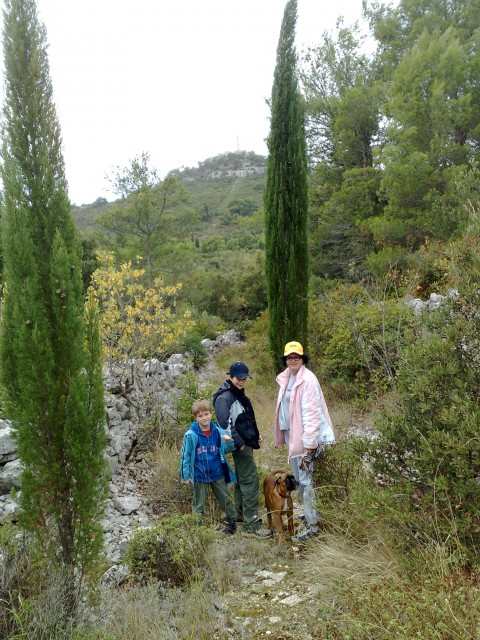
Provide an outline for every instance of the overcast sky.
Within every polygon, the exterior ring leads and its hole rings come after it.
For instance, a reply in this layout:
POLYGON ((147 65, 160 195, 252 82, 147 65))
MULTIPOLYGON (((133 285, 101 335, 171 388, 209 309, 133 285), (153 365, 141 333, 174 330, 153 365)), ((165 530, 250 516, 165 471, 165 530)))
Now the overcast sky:
MULTIPOLYGON (((163 177, 169 170, 183 166, 196 166, 198 162, 221 153, 242 149, 267 155, 265 140, 269 130, 268 111, 265 101, 271 93, 277 46, 285 0, 81 0, 37 0, 39 14, 47 29, 52 82, 62 133, 70 199, 77 204, 93 202, 97 197, 113 198, 104 174, 112 174, 117 166, 127 166, 132 158, 143 151, 150 152, 152 163, 163 177)), ((337 18, 343 14, 348 25, 361 17, 362 0, 298 0, 297 45, 300 51, 307 45, 319 43, 323 32, 334 29, 337 18)))

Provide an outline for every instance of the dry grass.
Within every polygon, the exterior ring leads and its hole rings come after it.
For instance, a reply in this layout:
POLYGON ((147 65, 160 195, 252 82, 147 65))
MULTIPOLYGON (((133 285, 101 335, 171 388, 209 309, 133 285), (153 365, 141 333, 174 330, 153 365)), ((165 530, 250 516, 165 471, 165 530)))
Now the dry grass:
POLYGON ((372 417, 370 413, 360 411, 353 408, 351 403, 341 400, 337 400, 328 403, 329 410, 334 428, 335 436, 337 440, 344 438, 350 435, 356 435, 369 434, 374 432, 374 427, 372 417))
POLYGON ((227 591, 232 590, 236 591, 241 590, 242 580, 244 576, 259 568, 276 563, 284 563, 291 558, 290 549, 285 545, 270 544, 272 542, 253 538, 244 538, 236 534, 232 541, 223 539, 211 545, 208 550, 206 564, 208 575, 207 581, 210 587, 223 594, 227 591))
POLYGON ((299 576, 310 581, 314 580, 317 587, 322 591, 330 591, 335 584, 345 585, 350 583, 361 584, 372 584, 398 576, 399 568, 397 559, 391 548, 385 544, 383 540, 379 539, 364 545, 356 544, 336 535, 325 535, 309 542, 308 553, 299 569, 299 576))
POLYGON ((335 597, 324 610, 322 616, 309 625, 314 637, 347 638, 358 640, 392 640, 396 638, 421 638, 425 640, 478 640, 480 627, 479 588, 467 573, 455 571, 445 550, 423 548, 425 571, 410 564, 411 572, 407 572, 397 562, 387 547, 355 547, 351 550, 342 548, 338 550, 335 544, 316 547, 318 552, 323 554, 322 562, 314 564, 312 570, 326 596, 330 593, 332 584, 337 587, 335 597), (451 568, 446 575, 442 572, 448 564, 451 568), (442 565, 442 571, 438 571, 437 563, 442 565), (329 588, 328 579, 332 581, 329 588))
POLYGON ((191 497, 187 489, 180 484, 179 477, 179 466, 180 450, 178 446, 170 444, 164 443, 156 446, 150 457, 149 461, 152 469, 152 473, 147 486, 147 492, 155 513, 171 515, 189 513, 191 509, 191 497))
POLYGON ((284 548, 259 540, 236 537, 234 544, 226 544, 224 539, 210 545, 205 558, 205 576, 183 589, 164 588, 153 584, 142 587, 133 586, 114 592, 106 592, 99 610, 96 629, 103 632, 106 638, 118 640, 171 640, 176 639, 223 640, 234 637, 252 637, 243 634, 238 621, 233 620, 230 607, 224 606, 220 597, 227 592, 234 593, 236 602, 241 606, 242 579, 259 568, 272 563, 286 563, 288 551, 284 548))
POLYGON ((112 594, 108 594, 102 605, 104 620, 97 625, 106 633, 105 637, 117 640, 189 640, 194 639, 205 640, 229 638, 227 630, 219 634, 219 630, 228 628, 228 620, 225 615, 219 608, 214 606, 214 595, 203 589, 195 586, 188 592, 172 590, 162 591, 156 584, 143 587, 131 588, 112 594))

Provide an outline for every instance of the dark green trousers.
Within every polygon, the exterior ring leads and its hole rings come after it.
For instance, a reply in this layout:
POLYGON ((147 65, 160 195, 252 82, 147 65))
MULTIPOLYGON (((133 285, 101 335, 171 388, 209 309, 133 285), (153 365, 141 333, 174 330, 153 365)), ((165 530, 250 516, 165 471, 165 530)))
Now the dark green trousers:
POLYGON ((252 447, 246 446, 241 450, 235 450, 232 455, 235 467, 235 472, 237 480, 234 490, 235 505, 238 513, 244 517, 243 530, 251 532, 259 528, 261 523, 258 519, 259 483, 259 479, 258 470, 255 462, 252 447))
POLYGON ((224 479, 222 478, 213 482, 195 482, 193 487, 192 506, 192 513, 200 515, 200 519, 203 521, 206 502, 210 487, 220 507, 225 514, 227 522, 234 522, 236 519, 236 511, 230 496, 230 492, 224 479))

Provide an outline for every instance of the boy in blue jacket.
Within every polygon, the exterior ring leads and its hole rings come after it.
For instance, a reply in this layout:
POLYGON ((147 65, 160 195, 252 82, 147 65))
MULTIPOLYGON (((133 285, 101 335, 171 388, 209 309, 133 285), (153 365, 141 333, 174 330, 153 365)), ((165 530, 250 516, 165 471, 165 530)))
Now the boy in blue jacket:
POLYGON ((222 533, 233 534, 236 529, 236 512, 227 485, 236 481, 235 476, 226 458, 226 454, 235 449, 230 435, 212 421, 212 411, 210 403, 205 400, 198 400, 192 405, 192 410, 195 420, 185 434, 181 451, 180 470, 181 483, 193 486, 192 513, 198 514, 203 521, 205 506, 208 493, 210 487, 221 508, 226 513, 226 525, 222 533))

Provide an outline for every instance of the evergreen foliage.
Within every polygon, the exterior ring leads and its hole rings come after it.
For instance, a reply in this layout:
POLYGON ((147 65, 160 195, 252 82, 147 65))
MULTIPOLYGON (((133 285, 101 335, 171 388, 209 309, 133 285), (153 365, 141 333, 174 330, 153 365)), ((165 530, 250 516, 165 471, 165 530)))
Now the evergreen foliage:
POLYGON ((177 175, 170 174, 163 181, 159 179, 156 169, 149 167, 149 154, 144 152, 133 159, 128 167, 117 168, 117 172, 111 179, 113 191, 122 198, 120 203, 102 215, 99 220, 103 227, 111 232, 121 245, 128 246, 140 251, 145 261, 149 286, 153 284, 154 277, 153 268, 154 251, 161 245, 170 241, 173 235, 177 234, 183 237, 188 229, 190 210, 184 211, 180 208, 188 199, 188 195, 177 175), (176 208, 176 212, 172 216, 172 208, 176 208))
POLYGON ((378 143, 382 138, 380 110, 384 89, 372 62, 362 51, 363 40, 356 24, 347 29, 339 19, 336 39, 326 32, 320 45, 308 49, 304 57, 301 76, 306 102, 309 159, 314 168, 309 186, 310 200, 309 222, 311 270, 314 275, 353 280, 359 275, 365 276, 367 255, 374 249, 369 222, 382 214, 382 204, 379 198, 379 189, 382 172, 375 164, 378 143))
POLYGON ((2 178, 3 182, 3 247, 5 284, 1 341, 1 375, 6 397, 7 416, 13 420, 19 455, 24 466, 21 499, 21 524, 34 535, 42 550, 64 570, 69 590, 69 611, 73 614, 81 580, 93 571, 103 546, 101 523, 106 486, 104 475, 104 408, 100 345, 96 310, 94 306, 84 308, 82 285, 82 250, 71 218, 61 146, 60 129, 54 105, 47 53, 46 29, 39 21, 35 0, 6 0, 3 33, 6 91, 3 112, 2 178))
POLYGON ((279 366, 278 358, 286 341, 295 339, 307 345, 308 289, 307 202, 307 169, 303 103, 298 89, 297 62, 294 39, 297 14, 297 0, 289 0, 285 8, 278 47, 271 102, 271 127, 268 143, 267 177, 264 198, 266 226, 266 272, 269 315, 269 339, 272 356, 277 359, 275 365, 279 366))
POLYGON ((371 394, 379 397, 393 384, 400 351, 408 339, 413 322, 411 310, 401 301, 386 298, 383 291, 377 292, 374 299, 374 292, 357 284, 341 284, 318 300, 313 301, 309 320, 311 328, 310 354, 313 362, 319 362, 322 375, 328 380, 334 380, 335 388, 344 387, 366 398, 371 394))
POLYGON ((480 216, 477 209, 472 209, 472 219, 465 235, 448 251, 456 272, 455 276, 458 292, 443 309, 435 312, 417 340, 404 352, 397 378, 400 406, 395 411, 385 414, 379 424, 381 439, 375 446, 375 466, 393 486, 394 493, 406 506, 408 513, 408 527, 418 540, 419 530, 449 547, 459 543, 469 549, 471 562, 477 562, 480 539, 480 454, 478 390, 480 386, 480 353, 479 338, 480 298, 478 286, 480 275, 480 216))
POLYGON ((310 161, 322 162, 345 169, 370 167, 373 163, 373 142, 380 132, 379 114, 382 91, 376 80, 376 74, 372 72, 372 65, 367 56, 360 52, 365 38, 359 36, 357 24, 347 29, 339 19, 336 41, 329 33, 324 33, 321 44, 308 49, 305 55, 301 76, 302 86, 306 101, 307 127, 307 136, 310 161))
POLYGON ((379 240, 416 249, 426 235, 444 239, 455 230, 455 220, 449 225, 439 224, 438 216, 446 202, 453 199, 460 203, 455 194, 459 170, 479 153, 479 116, 480 92, 477 79, 479 67, 478 40, 479 15, 477 3, 471 0, 446 4, 437 0, 427 0, 420 6, 402 0, 397 7, 381 7, 374 5, 367 12, 377 42, 376 67, 381 70, 385 86, 385 103, 382 109, 387 122, 384 147, 379 158, 385 167, 381 193, 386 200, 385 219, 402 223, 401 237, 391 238, 389 228, 379 240))

